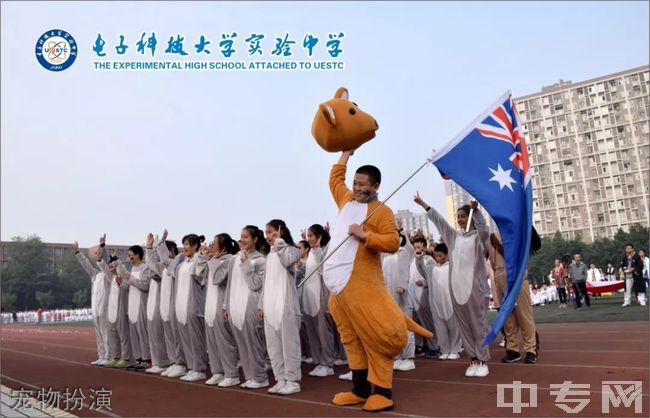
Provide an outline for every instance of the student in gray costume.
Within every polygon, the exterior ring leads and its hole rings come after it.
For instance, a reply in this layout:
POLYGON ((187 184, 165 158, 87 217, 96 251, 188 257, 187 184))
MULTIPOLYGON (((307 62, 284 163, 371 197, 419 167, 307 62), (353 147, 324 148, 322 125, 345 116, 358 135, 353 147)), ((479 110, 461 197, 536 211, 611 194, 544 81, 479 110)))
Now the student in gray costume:
POLYGON ((96 339, 98 355, 98 359, 90 364, 101 366, 107 365, 111 359, 109 347, 110 325, 107 318, 108 298, 110 290, 110 276, 107 263, 109 259, 108 251, 105 246, 105 234, 100 240, 100 246, 91 247, 88 251, 90 256, 95 262, 91 262, 86 255, 80 252, 78 243, 74 242, 72 247, 78 260, 82 267, 90 277, 92 285, 91 290, 91 306, 96 335, 96 339))
POLYGON ((209 248, 208 274, 206 295, 205 316, 206 335, 208 356, 212 375, 206 384, 211 385, 218 385, 222 387, 230 387, 240 384, 239 373, 237 364, 238 358, 237 346, 230 326, 224 317, 222 309, 224 303, 230 265, 235 254, 239 253, 239 246, 226 232, 215 236, 209 248))
POLYGON ((174 278, 175 286, 175 315, 177 323, 177 331, 189 372, 181 377, 181 380, 192 382, 206 379, 207 355, 204 317, 205 299, 205 287, 207 279, 207 256, 201 255, 198 251, 206 237, 189 234, 182 238, 183 252, 177 256, 168 268, 168 273, 174 278))
POLYGON ((108 299, 107 317, 110 325, 109 348, 113 357, 120 357, 118 361, 107 364, 107 367, 124 368, 135 366, 136 362, 133 359, 133 353, 130 340, 130 329, 128 315, 128 286, 119 286, 123 282, 118 278, 117 267, 122 266, 122 262, 118 260, 113 249, 109 265, 110 278, 111 284, 108 299))
MULTIPOLYGON (((302 282, 305 276, 306 263, 310 250, 310 246, 306 238, 306 232, 304 229, 301 233, 304 240, 299 241, 297 245, 299 252, 299 259, 295 266, 295 271, 296 285, 302 282)), ((304 314, 301 321, 300 338, 302 360, 304 363, 313 362, 310 349, 308 342, 307 332, 305 323, 304 314)), ((302 286, 297 288, 298 297, 301 302, 301 310, 302 308, 302 295, 304 286, 302 286)))
POLYGON ((262 294, 258 306, 258 314, 260 319, 264 318, 264 325, 266 340, 266 345, 275 378, 277 383, 267 392, 274 394, 288 395, 300 392, 301 366, 300 328, 301 322, 300 305, 295 284, 295 275, 294 266, 299 258, 299 253, 285 222, 279 219, 275 219, 266 224, 266 235, 267 241, 271 246, 271 250, 266 259, 265 275, 262 294))
POLYGON ((439 243, 434 246, 434 260, 429 256, 425 255, 424 251, 416 251, 416 265, 420 274, 427 279, 429 304, 432 308, 432 314, 440 351, 439 360, 455 360, 460 358, 459 353, 461 349, 461 341, 450 293, 449 274, 449 263, 447 259, 448 249, 444 243, 439 243))
POLYGON ((261 295, 265 273, 265 258, 261 251, 267 251, 268 245, 261 230, 255 226, 249 225, 241 231, 240 252, 231 260, 224 306, 224 314, 230 325, 234 335, 244 374, 246 381, 239 386, 248 389, 257 389, 269 386, 268 377, 266 370, 266 349, 263 320, 258 318, 257 310, 261 295))
POLYGON ((302 292, 301 302, 303 318, 306 328, 313 361, 316 366, 308 375, 316 377, 325 377, 335 374, 333 369, 335 358, 335 338, 331 323, 327 320, 326 311, 329 292, 322 279, 322 266, 315 271, 324 258, 330 238, 329 234, 320 224, 314 224, 307 230, 307 238, 311 247, 306 263, 306 276, 311 275, 301 288, 302 292))
POLYGON ((139 363, 135 365, 136 370, 151 368, 151 357, 147 324, 147 302, 150 283, 156 274, 144 264, 144 251, 140 245, 134 245, 129 248, 128 253, 128 259, 132 266, 130 270, 121 270, 118 266, 118 276, 121 281, 120 287, 128 286, 128 313, 131 344, 135 359, 139 363))
MULTIPOLYGON (((423 327, 433 332, 433 337, 426 339, 418 335, 416 337, 416 343, 423 347, 425 342, 429 351, 424 353, 429 358, 438 358, 439 353, 432 312, 432 308, 430 304, 429 297, 430 290, 425 277, 417 269, 415 256, 411 262, 409 288, 414 310, 414 315, 423 327)), ((413 244, 415 252, 423 253, 426 249, 427 243, 426 239, 420 236, 414 240, 413 244)), ((432 257, 428 257, 427 260, 433 263, 434 261, 432 257)))
MULTIPOLYGON (((397 217, 396 226, 400 235, 400 248, 396 253, 388 254, 382 254, 382 267, 384 274, 384 280, 393 298, 403 312, 407 315, 412 318, 413 312, 412 298, 410 294, 409 283, 411 261, 414 256, 413 248, 401 225, 401 221, 397 217)), ((413 332, 408 331, 407 336, 407 343, 403 350, 396 358, 394 362, 394 370, 401 371, 413 370, 415 367, 414 359, 415 355, 415 337, 413 332)))
POLYGON ((488 331, 486 294, 488 294, 487 275, 485 268, 485 257, 489 243, 489 229, 475 201, 458 209, 456 218, 460 230, 456 230, 448 224, 444 217, 424 202, 418 194, 414 198, 415 202, 424 208, 441 235, 442 239, 449 249, 450 277, 450 291, 464 349, 467 354, 472 360, 464 375, 468 377, 485 377, 490 373, 486 362, 490 359, 489 347, 483 345, 483 341, 488 331), (474 209, 469 232, 465 232, 469 219, 470 209, 474 209))
POLYGON ((175 242, 167 240, 168 232, 164 230, 161 240, 151 248, 147 248, 145 262, 161 278, 160 289, 160 300, 159 309, 162 322, 165 341, 165 348, 168 358, 173 364, 160 374, 165 377, 176 378, 181 377, 187 374, 187 365, 178 333, 178 325, 175 313, 175 296, 176 290, 175 279, 170 272, 175 270, 178 263, 184 260, 184 256, 178 257, 179 251, 175 242))
MULTIPOLYGON (((164 327, 160 311, 161 291, 161 286, 162 278, 158 271, 151 268, 150 265, 154 263, 148 260, 153 256, 153 252, 154 238, 153 234, 149 233, 146 240, 145 263, 150 270, 154 273, 151 280, 148 294, 146 314, 147 318, 147 326, 152 363, 152 367, 145 370, 147 373, 158 374, 162 373, 170 366, 170 362, 166 348, 164 327)), ((157 260, 157 255, 154 259, 157 260)))

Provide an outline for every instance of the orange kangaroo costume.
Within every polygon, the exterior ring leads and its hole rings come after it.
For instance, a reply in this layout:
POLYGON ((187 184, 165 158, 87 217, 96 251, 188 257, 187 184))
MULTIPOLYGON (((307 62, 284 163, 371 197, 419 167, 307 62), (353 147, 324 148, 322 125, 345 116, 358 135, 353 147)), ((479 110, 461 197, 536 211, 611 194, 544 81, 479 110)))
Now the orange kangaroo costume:
MULTIPOLYGON (((418 325, 402 312, 390 294, 384 282, 380 253, 392 253, 398 251, 400 242, 392 210, 375 199, 365 203, 356 202, 352 191, 345 186, 346 165, 336 164, 332 168, 329 183, 331 192, 339 210, 338 216, 331 232, 332 238, 329 245, 328 255, 348 234, 348 227, 352 224, 361 224, 366 216, 377 209, 362 227, 367 235, 366 243, 351 237, 325 262, 323 276, 326 284, 330 290, 329 309, 335 321, 348 357, 350 369, 353 373, 353 391, 336 394, 331 402, 337 405, 351 405, 365 403, 363 409, 367 411, 381 411, 393 408, 392 393, 393 358, 401 352, 407 341, 407 329, 426 337, 433 335, 418 325), (375 393, 370 397, 370 383, 375 384, 375 393)), ((347 99, 347 90, 341 87, 331 101, 320 105, 312 126, 312 134, 320 145, 327 150, 351 150, 373 138, 377 125, 375 120, 347 99)))

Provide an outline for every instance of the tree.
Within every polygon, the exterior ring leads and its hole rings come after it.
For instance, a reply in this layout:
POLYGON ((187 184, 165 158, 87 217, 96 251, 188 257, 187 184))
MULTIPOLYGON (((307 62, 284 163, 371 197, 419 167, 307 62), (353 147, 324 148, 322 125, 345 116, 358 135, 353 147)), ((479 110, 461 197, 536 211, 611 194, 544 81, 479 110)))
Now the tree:
POLYGON ((2 292, 0 295, 0 306, 4 312, 10 312, 15 310, 16 299, 17 299, 16 295, 12 293, 2 292))
POLYGON ((87 295, 80 306, 75 299, 77 292, 81 291, 85 296, 90 291, 92 284, 90 279, 87 273, 81 266, 77 258, 71 249, 66 249, 63 254, 58 274, 61 280, 63 292, 62 297, 62 306, 74 304, 76 306, 81 307, 86 303, 87 295))
POLYGON ((36 300, 40 303, 40 307, 47 309, 53 307, 56 299, 52 292, 52 290, 51 290, 47 292, 36 291, 35 296, 36 300))
POLYGON ((6 251, 9 259, 2 271, 1 293, 13 293, 16 297, 15 306, 16 310, 27 310, 37 308, 39 304, 35 296, 35 291, 44 291, 55 290, 58 286, 58 276, 51 271, 50 262, 50 257, 39 237, 31 236, 26 238, 18 237, 12 238, 12 243, 7 246, 6 251))
POLYGON ((78 289, 74 294, 72 299, 76 308, 82 308, 86 306, 87 299, 88 299, 87 295, 87 291, 83 289, 78 289))

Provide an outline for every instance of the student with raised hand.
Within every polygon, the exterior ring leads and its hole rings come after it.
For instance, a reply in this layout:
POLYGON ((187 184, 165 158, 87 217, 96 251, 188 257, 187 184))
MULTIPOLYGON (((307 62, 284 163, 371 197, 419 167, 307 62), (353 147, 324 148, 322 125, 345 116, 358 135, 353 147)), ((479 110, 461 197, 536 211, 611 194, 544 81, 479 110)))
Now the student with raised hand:
POLYGON ((311 248, 306 261, 305 277, 309 277, 302 287, 301 304, 303 317, 313 361, 316 366, 308 375, 316 377, 326 377, 334 374, 333 368, 335 360, 335 339, 332 321, 328 321, 326 313, 327 309, 327 301, 329 297, 329 292, 323 281, 323 266, 318 267, 326 254, 330 236, 323 226, 319 224, 315 224, 308 228, 306 236, 311 248))
POLYGON ((90 278, 92 283, 91 292, 91 306, 95 328, 98 357, 99 358, 90 364, 101 366, 109 364, 112 358, 109 347, 110 325, 107 318, 108 304, 108 297, 110 290, 110 275, 107 262, 109 261, 108 251, 105 245, 106 233, 99 240, 99 246, 91 247, 88 252, 93 261, 90 261, 86 255, 79 251, 79 246, 76 241, 72 244, 72 248, 79 262, 90 278))
POLYGON ((166 354, 172 364, 162 372, 161 376, 176 378, 184 376, 187 372, 187 365, 180 340, 175 311, 175 298, 176 290, 175 279, 171 272, 175 271, 177 265, 184 257, 178 257, 179 253, 178 247, 174 241, 167 240, 168 232, 165 228, 160 241, 157 244, 153 243, 151 247, 147 246, 145 260, 148 266, 161 278, 160 287, 160 300, 159 307, 164 333, 166 354))
POLYGON ((459 354, 462 348, 459 330, 454 312, 450 291, 450 276, 447 246, 443 243, 437 243, 433 250, 433 260, 418 246, 416 246, 416 266, 420 274, 425 277, 428 284, 428 295, 435 329, 441 353, 437 359, 444 360, 455 360, 460 358, 459 354))
POLYGON ((238 354, 236 342, 230 326, 224 317, 222 310, 225 299, 226 289, 229 278, 228 274, 232 260, 239 251, 239 245, 226 233, 222 233, 215 236, 208 249, 208 271, 205 310, 205 317, 206 335, 208 356, 212 375, 206 384, 211 385, 219 385, 219 387, 230 387, 240 384, 239 373, 237 364, 238 354))
POLYGON ((265 276, 265 258, 261 251, 265 251, 267 244, 262 231, 254 225, 248 225, 242 229, 239 243, 240 251, 231 261, 223 309, 225 318, 230 325, 234 335, 244 374, 246 381, 239 386, 248 389, 257 389, 269 386, 268 377, 266 370, 266 349, 263 320, 258 318, 257 311, 265 276))
POLYGON ((207 279, 207 257, 198 253, 202 243, 205 239, 204 235, 188 234, 182 238, 183 250, 176 258, 175 268, 168 271, 174 278, 176 286, 175 301, 175 311, 177 323, 177 328, 183 352, 189 372, 181 377, 181 380, 193 382, 206 379, 207 355, 204 317, 205 299, 205 286, 207 279))
POLYGON ((266 345, 274 375, 277 383, 267 391, 273 394, 288 395, 300 392, 301 368, 300 326, 301 322, 300 308, 295 281, 295 271, 294 266, 299 258, 299 253, 285 222, 278 219, 273 219, 266 224, 266 240, 272 248, 266 259, 265 275, 262 296, 258 305, 258 316, 260 320, 264 318, 266 345))
POLYGON ((136 363, 133 359, 133 353, 131 345, 130 332, 130 328, 128 316, 128 302, 129 292, 128 285, 121 286, 123 280, 119 277, 118 270, 118 266, 121 271, 125 271, 124 265, 118 258, 115 250, 111 250, 111 254, 109 262, 110 291, 108 297, 108 302, 107 315, 110 327, 109 347, 114 354, 113 359, 105 367, 124 368, 134 367, 136 363))
POLYGON ((150 267, 151 262, 147 262, 149 258, 154 257, 156 261, 158 256, 154 256, 153 252, 154 238, 153 234, 149 233, 146 239, 145 264, 153 273, 150 283, 147 301, 146 313, 147 321, 147 328, 152 362, 152 366, 144 371, 148 373, 159 374, 165 371, 170 365, 170 360, 167 354, 164 327, 160 311, 161 291, 161 285, 162 277, 157 268, 155 270, 150 267))
POLYGON ((472 201, 470 205, 461 206, 457 211, 456 219, 460 229, 456 230, 448 224, 445 218, 421 199, 417 192, 413 200, 426 210, 428 216, 441 234, 442 239, 449 249, 450 274, 451 278, 450 285, 453 307, 457 317, 462 342, 467 355, 471 358, 471 362, 465 373, 466 377, 486 377, 489 373, 487 362, 490 358, 489 347, 482 345, 488 330, 486 297, 489 293, 486 277, 488 277, 485 267, 485 256, 489 243, 489 229, 482 214, 478 209, 478 202, 472 201), (473 208, 473 218, 468 217, 473 208), (465 231, 469 222, 469 232, 465 231))
POLYGON ((147 301, 150 284, 155 274, 144 262, 144 251, 140 245, 134 245, 129 248, 128 253, 128 258, 131 265, 131 270, 117 268, 118 276, 121 282, 121 287, 128 287, 128 314, 131 346, 137 363, 133 366, 136 370, 147 369, 151 368, 151 353, 147 325, 147 301))

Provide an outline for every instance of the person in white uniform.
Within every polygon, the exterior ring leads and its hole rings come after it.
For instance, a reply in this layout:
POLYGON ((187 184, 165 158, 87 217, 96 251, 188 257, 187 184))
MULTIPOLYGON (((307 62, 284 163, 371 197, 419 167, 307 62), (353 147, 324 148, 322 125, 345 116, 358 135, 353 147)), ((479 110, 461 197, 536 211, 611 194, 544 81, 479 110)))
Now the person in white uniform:
POLYGON ((229 323, 225 319, 222 309, 224 303, 230 267, 233 258, 239 251, 239 245, 226 233, 222 233, 215 236, 207 251, 210 257, 208 264, 208 274, 205 310, 205 319, 207 348, 210 367, 212 375, 206 384, 211 385, 218 385, 222 387, 230 387, 240 384, 239 373, 237 364, 238 354, 236 342, 229 323))
POLYGON ((264 324, 262 319, 258 318, 257 311, 261 295, 265 274, 266 259, 261 252, 265 252, 268 245, 261 230, 255 226, 249 225, 242 229, 239 243, 240 251, 231 261, 225 299, 223 308, 225 317, 230 325, 234 335, 244 374, 246 381, 239 386, 248 389, 257 389, 269 386, 268 377, 266 370, 266 345, 264 335, 264 324))
POLYGON ((285 222, 278 219, 273 219, 266 224, 266 240, 272 247, 266 259, 265 275, 262 296, 258 305, 258 313, 259 319, 264 319, 264 325, 267 349, 276 383, 268 392, 273 394, 288 395, 300 392, 301 368, 300 326, 301 322, 300 306, 295 283, 295 273, 294 266, 299 258, 299 253, 285 222))

